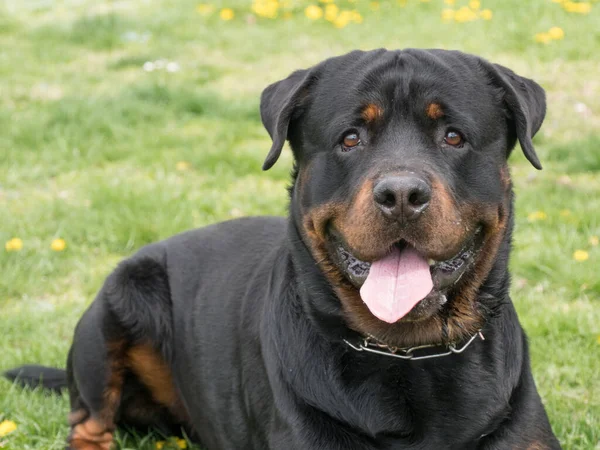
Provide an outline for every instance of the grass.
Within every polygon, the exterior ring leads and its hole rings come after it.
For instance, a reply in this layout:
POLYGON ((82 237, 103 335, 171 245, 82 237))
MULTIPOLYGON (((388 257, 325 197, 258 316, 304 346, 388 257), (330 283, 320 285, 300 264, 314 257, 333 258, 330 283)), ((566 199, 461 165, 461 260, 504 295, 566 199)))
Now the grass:
MULTIPOLYGON (((357 48, 442 47, 474 52, 536 79, 547 89, 549 113, 535 144, 545 169, 537 173, 516 150, 511 159, 517 194, 517 227, 512 264, 514 278, 513 297, 530 340, 534 373, 554 429, 566 449, 594 449, 600 446, 600 276, 600 249, 592 237, 600 235, 600 86, 596 58, 600 49, 600 4, 593 4, 590 14, 569 13, 554 1, 484 0, 481 7, 493 10, 493 20, 443 24, 440 14, 445 5, 441 0, 396 2, 356 3, 365 21, 339 30, 324 20, 312 21, 302 15, 307 2, 292 2, 292 18, 271 20, 249 18, 249 1, 216 2, 217 10, 206 16, 197 13, 193 0, 117 1, 3 1, 0 10, 0 243, 19 236, 24 248, 17 252, 0 251, 0 322, 2 337, 1 370, 31 361, 63 367, 75 323, 111 269, 121 259, 143 245, 184 230, 241 215, 286 213, 286 188, 291 160, 289 151, 269 173, 259 170, 270 143, 258 117, 258 101, 261 90, 269 83, 329 56, 357 48), (534 42, 534 34, 561 26, 566 38, 545 45, 534 42), (179 63, 180 71, 142 71, 143 63, 162 59, 179 63), (236 16, 230 21, 219 20, 218 7, 232 7, 236 16), (56 253, 49 248, 52 239, 65 238, 67 249, 56 253), (589 259, 576 262, 574 251, 585 250, 589 259)), ((67 399, 19 389, 0 380, 0 420, 15 420, 18 429, 0 440, 0 447, 12 449, 60 449, 66 436, 67 399)), ((120 436, 118 448, 152 449, 157 437, 120 436)))

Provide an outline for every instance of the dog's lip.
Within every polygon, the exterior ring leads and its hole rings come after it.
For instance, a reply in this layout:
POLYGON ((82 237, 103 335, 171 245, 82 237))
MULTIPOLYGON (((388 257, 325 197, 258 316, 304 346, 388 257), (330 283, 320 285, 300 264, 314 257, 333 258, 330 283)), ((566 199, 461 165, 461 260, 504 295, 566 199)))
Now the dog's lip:
MULTIPOLYGON (((483 232, 480 225, 467 240, 461 249, 451 258, 441 261, 437 261, 431 258, 427 258, 429 265, 434 287, 432 292, 445 292, 459 281, 473 263, 483 242, 483 232)), ((334 262, 341 270, 354 287, 359 289, 365 281, 369 273, 371 262, 360 259, 353 254, 338 233, 332 230, 329 232, 334 262)), ((409 244, 402 239, 392 245, 402 247, 409 244)))

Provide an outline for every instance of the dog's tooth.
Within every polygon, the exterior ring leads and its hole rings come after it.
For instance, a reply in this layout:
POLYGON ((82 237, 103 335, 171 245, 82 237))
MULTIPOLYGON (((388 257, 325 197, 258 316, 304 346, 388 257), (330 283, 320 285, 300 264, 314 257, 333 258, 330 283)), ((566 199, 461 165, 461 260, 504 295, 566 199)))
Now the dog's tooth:
POLYGON ((430 258, 428 260, 428 264, 431 266, 435 265, 436 261, 430 258))
POLYGON ((442 294, 440 300, 440 302, 442 305, 446 303, 447 302, 447 298, 446 295, 442 294))

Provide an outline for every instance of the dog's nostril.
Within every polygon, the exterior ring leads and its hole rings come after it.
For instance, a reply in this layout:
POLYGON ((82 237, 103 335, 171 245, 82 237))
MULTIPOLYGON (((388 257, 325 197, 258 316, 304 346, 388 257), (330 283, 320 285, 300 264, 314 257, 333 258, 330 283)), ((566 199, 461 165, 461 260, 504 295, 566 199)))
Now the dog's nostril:
POLYGON ((418 206, 418 205, 422 204, 422 203, 419 198, 419 194, 415 192, 411 193, 408 199, 408 200, 410 204, 418 206))
POLYGON ((409 194, 408 199, 409 206, 415 207, 419 207, 426 204, 431 200, 431 196, 430 191, 425 185, 424 187, 416 189, 409 194))
POLYGON ((392 207, 395 206, 396 202, 396 199, 393 193, 389 192, 385 194, 385 196, 382 203, 381 201, 382 206, 388 207, 392 207))

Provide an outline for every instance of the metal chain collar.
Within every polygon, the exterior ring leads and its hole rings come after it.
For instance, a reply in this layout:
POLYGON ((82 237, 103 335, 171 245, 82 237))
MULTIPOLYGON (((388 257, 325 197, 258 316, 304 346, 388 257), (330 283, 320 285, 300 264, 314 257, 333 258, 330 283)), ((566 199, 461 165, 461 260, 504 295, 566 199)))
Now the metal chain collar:
POLYGON ((353 344, 344 338, 344 342, 353 349, 359 352, 364 351, 381 355, 393 357, 405 360, 420 360, 448 356, 452 354, 459 354, 465 351, 478 336, 483 341, 485 339, 480 329, 461 347, 457 348, 455 343, 447 344, 443 352, 419 356, 414 355, 413 352, 427 348, 440 347, 440 344, 430 344, 405 348, 400 348, 394 347, 381 343, 371 336, 366 337, 357 345, 353 344))

